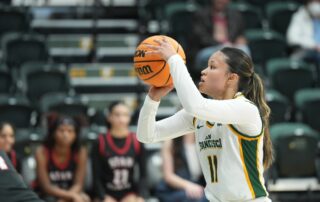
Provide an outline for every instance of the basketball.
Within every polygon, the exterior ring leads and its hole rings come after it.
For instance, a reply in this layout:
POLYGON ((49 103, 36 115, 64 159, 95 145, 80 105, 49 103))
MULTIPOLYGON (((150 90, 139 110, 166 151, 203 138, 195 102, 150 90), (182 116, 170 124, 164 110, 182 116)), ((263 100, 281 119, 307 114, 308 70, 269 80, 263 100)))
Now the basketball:
POLYGON ((184 51, 180 44, 174 39, 167 36, 161 35, 155 35, 157 36, 152 36, 146 39, 140 43, 136 49, 134 57, 134 65, 135 71, 138 77, 146 83, 153 86, 157 87, 161 87, 171 85, 173 82, 171 77, 170 72, 169 66, 166 61, 162 59, 159 55, 155 54, 149 54, 151 55, 144 54, 148 51, 152 50, 146 46, 147 44, 154 45, 159 45, 154 41, 155 39, 162 40, 166 38, 176 51, 182 58, 186 63, 186 59, 184 51))

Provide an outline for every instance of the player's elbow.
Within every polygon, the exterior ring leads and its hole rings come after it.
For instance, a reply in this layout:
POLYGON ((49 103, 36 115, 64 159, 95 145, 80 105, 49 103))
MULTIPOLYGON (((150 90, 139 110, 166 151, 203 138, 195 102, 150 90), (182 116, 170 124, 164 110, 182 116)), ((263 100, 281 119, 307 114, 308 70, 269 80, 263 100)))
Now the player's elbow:
POLYGON ((199 109, 197 105, 194 105, 188 104, 184 106, 185 111, 190 114, 194 115, 198 113, 196 112, 200 110, 197 109, 199 109))

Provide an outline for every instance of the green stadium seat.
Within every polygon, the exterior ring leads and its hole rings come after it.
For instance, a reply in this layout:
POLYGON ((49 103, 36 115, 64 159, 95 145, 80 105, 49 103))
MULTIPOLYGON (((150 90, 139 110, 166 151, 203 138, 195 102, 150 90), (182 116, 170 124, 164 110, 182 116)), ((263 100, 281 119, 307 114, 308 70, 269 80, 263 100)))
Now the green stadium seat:
POLYGON ((42 96, 47 93, 56 92, 61 92, 68 93, 70 85, 68 77, 64 66, 57 64, 35 63, 27 63, 21 67, 21 86, 22 90, 27 96, 34 104, 38 104, 42 96))
POLYGON ((9 122, 13 124, 16 128, 28 128, 35 124, 31 121, 35 120, 35 110, 30 104, 30 103, 27 98, 26 98, 22 96, 0 96, 0 122, 9 122))
POLYGON ((166 20, 168 24, 168 35, 171 36, 177 40, 181 45, 183 47, 188 50, 188 41, 190 37, 192 32, 187 30, 192 30, 193 17, 198 8, 196 4, 190 3, 181 2, 177 2, 175 3, 171 3, 165 6, 164 17, 166 20))
POLYGON ((5 7, 0 6, 0 37, 7 33, 12 32, 19 32, 24 33, 22 32, 27 32, 29 28, 29 23, 28 18, 25 12, 21 8, 5 7))
POLYGON ((301 61, 292 60, 285 58, 278 58, 280 59, 275 59, 268 61, 267 66, 267 73, 271 81, 272 87, 277 90, 288 98, 293 101, 294 96, 295 92, 301 89, 313 87, 314 83, 314 77, 313 72, 311 67, 305 63, 301 61))
POLYGON ((313 128, 319 131, 320 131, 320 118, 319 120, 320 114, 320 89, 318 88, 316 89, 303 89, 298 91, 295 95, 295 104, 301 114, 302 118, 301 116, 303 122, 309 125, 313 128))
POLYGON ((290 117, 290 112, 291 110, 290 103, 287 98, 277 91, 272 89, 271 90, 267 90, 266 95, 266 99, 269 106, 271 110, 270 119, 270 123, 271 125, 276 123, 285 122, 289 121, 290 117))
POLYGON ((259 7, 242 2, 237 2, 239 3, 234 3, 230 4, 230 8, 231 8, 238 11, 242 14, 244 21, 246 30, 247 29, 258 29, 262 28, 262 23, 263 19, 262 17, 262 13, 259 7))
POLYGON ((316 131, 312 130, 309 126, 301 123, 281 123, 273 125, 270 129, 270 133, 274 145, 276 160, 273 166, 274 171, 273 174, 274 181, 279 178, 298 177, 316 177, 317 173, 315 165, 315 161, 317 152, 317 146, 320 139, 320 135, 316 131))
POLYGON ((286 42, 284 38, 280 34, 276 32, 271 30, 267 31, 261 30, 248 30, 245 34, 246 37, 249 42, 249 48, 250 48, 253 60, 256 63, 263 64, 268 60, 274 58, 282 57, 286 55, 286 42))
POLYGON ((27 62, 34 61, 41 61, 48 62, 48 51, 45 42, 44 38, 38 35, 13 33, 11 34, 7 34, 3 37, 2 41, 3 59, 9 68, 19 68, 23 64, 27 62))
POLYGON ((10 94, 12 92, 14 85, 14 83, 11 75, 8 71, 2 70, 0 68, 0 94, 10 94))
POLYGON ((287 29, 292 17, 293 13, 299 8, 299 4, 292 2, 272 2, 268 4, 266 8, 266 12, 270 28, 280 33, 284 36, 286 36, 287 29))
POLYGON ((70 116, 74 117, 75 116, 85 119, 84 121, 88 121, 88 113, 89 107, 87 106, 88 104, 88 98, 85 96, 74 96, 59 92, 52 92, 54 93, 50 93, 46 94, 42 97, 40 102, 40 106, 42 113, 46 113, 55 112, 59 114, 70 116))

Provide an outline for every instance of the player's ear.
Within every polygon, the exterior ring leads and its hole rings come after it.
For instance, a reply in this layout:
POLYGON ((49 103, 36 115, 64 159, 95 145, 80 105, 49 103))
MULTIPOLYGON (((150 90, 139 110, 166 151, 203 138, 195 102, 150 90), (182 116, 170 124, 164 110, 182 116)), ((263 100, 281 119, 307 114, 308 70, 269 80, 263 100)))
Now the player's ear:
POLYGON ((239 80, 239 75, 235 73, 230 73, 229 76, 228 80, 232 82, 238 82, 239 80))

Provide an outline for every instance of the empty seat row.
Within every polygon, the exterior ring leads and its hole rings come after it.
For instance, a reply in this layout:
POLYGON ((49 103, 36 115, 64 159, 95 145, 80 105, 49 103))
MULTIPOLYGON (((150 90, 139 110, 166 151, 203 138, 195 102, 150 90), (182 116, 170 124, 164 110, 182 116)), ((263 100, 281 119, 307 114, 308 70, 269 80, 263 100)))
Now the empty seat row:
POLYGON ((274 124, 282 122, 287 122, 293 120, 299 121, 307 124, 314 129, 320 131, 320 120, 317 118, 320 114, 320 88, 315 88, 313 89, 302 89, 295 93, 294 98, 294 102, 290 102, 288 98, 287 98, 277 91, 273 90, 268 90, 266 94, 266 98, 269 106, 270 106, 271 110, 270 120, 271 124, 274 124))

